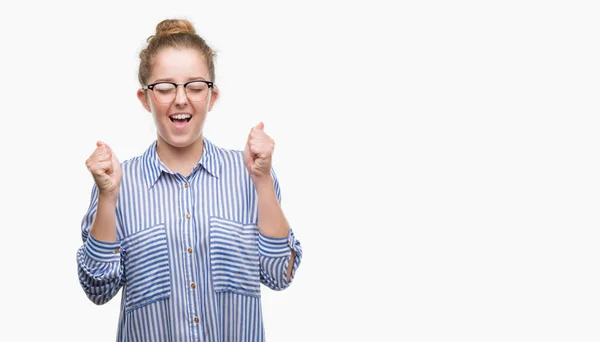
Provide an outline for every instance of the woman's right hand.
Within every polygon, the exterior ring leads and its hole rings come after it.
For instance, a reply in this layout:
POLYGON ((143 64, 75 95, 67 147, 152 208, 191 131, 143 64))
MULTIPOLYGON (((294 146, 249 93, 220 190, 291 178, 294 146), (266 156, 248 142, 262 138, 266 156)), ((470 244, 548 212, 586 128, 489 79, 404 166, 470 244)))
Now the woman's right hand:
POLYGON ((109 146, 98 140, 96 149, 86 161, 86 166, 92 175, 101 195, 104 195, 112 197, 118 197, 122 176, 122 172, 119 161, 109 146))

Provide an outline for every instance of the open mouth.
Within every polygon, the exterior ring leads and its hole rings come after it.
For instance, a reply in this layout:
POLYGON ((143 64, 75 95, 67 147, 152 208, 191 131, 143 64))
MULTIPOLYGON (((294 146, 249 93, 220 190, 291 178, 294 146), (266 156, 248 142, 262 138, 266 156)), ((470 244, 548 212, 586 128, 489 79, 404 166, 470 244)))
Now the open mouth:
POLYGON ((169 116, 169 118, 173 123, 178 124, 185 124, 189 122, 191 120, 192 116, 189 114, 176 114, 169 116))

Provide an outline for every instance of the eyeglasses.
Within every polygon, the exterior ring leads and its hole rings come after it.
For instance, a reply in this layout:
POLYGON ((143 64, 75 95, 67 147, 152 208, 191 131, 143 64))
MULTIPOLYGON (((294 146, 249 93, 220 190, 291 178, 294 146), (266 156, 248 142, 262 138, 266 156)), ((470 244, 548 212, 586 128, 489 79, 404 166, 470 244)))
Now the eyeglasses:
POLYGON ((159 82, 147 85, 142 87, 143 89, 147 89, 152 91, 156 100, 161 103, 167 104, 173 102, 176 98, 178 86, 183 86, 188 99, 193 102, 201 102, 206 98, 210 88, 213 88, 214 84, 213 82, 200 80, 195 80, 184 83, 164 82, 159 82))

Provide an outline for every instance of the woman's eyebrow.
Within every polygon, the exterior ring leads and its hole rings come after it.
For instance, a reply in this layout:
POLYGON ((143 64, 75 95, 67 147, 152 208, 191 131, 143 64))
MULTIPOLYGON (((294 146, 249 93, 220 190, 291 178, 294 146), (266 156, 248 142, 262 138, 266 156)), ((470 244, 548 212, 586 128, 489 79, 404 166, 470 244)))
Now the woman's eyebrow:
MULTIPOLYGON (((174 79, 172 78, 162 78, 154 81, 154 83, 163 82, 174 82, 174 79)), ((188 81, 197 80, 205 80, 203 77, 199 76, 197 77, 190 77, 187 79, 188 81)))

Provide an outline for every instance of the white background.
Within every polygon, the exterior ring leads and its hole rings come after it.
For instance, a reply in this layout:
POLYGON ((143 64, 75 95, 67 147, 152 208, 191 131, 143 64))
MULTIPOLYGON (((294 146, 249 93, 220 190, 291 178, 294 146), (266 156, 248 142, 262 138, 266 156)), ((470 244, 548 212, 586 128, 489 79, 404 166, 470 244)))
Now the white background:
POLYGON ((219 146, 242 149, 249 129, 261 119, 276 142, 274 165, 282 186, 283 208, 306 254, 292 287, 280 293, 263 288, 263 313, 268 341, 600 341, 599 151, 600 32, 599 9, 593 1, 376 1, 222 2, 193 1, 85 2, 11 2, 0 7, 1 191, 1 341, 114 341, 121 295, 102 307, 93 305, 78 284, 75 254, 81 244, 80 223, 88 205, 92 179, 83 164, 99 138, 110 144, 121 161, 141 154, 156 136, 152 121, 136 99, 138 54, 160 19, 188 18, 218 53, 216 81, 223 93, 206 124, 205 135, 219 146))

